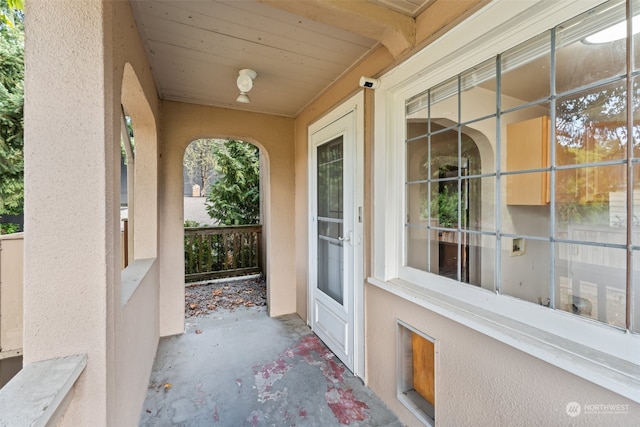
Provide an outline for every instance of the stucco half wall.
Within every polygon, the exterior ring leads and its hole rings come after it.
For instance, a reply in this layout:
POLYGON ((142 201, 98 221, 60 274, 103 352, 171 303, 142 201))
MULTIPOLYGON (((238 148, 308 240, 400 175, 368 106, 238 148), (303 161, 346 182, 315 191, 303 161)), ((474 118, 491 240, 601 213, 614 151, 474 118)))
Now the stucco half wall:
POLYGON ((627 426, 636 425, 640 415, 640 406, 625 398, 511 347, 372 285, 366 286, 367 345, 367 374, 368 384, 398 416, 404 425, 413 426, 424 426, 397 398, 397 361, 400 356, 397 349, 398 319, 436 340, 435 386, 436 390, 436 418, 439 425, 448 426, 597 425, 612 425, 627 426), (605 404, 620 405, 620 413, 613 415, 606 412, 587 414, 575 419, 568 416, 566 410, 569 402, 578 402, 582 404, 605 404))
POLYGON ((184 327, 183 196, 182 168, 184 151, 190 142, 200 138, 232 138, 249 142, 259 147, 264 158, 263 181, 263 231, 266 237, 266 259, 265 272, 267 280, 269 315, 276 316, 296 312, 294 229, 294 132, 293 119, 277 116, 167 101, 162 105, 162 134, 160 156, 161 172, 159 190, 162 234, 160 246, 161 270, 161 323, 160 327, 161 335, 181 333, 184 327))

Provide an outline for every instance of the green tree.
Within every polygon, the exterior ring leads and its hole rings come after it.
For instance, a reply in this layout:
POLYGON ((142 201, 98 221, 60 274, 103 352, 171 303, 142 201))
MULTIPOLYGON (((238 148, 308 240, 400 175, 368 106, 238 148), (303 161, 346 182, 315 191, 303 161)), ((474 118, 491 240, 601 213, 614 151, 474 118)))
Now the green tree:
POLYGON ((16 27, 16 24, 21 25, 22 23, 22 12, 24 9, 24 0, 0 0, 0 26, 7 26, 11 28, 16 27))
POLYGON ((22 0, 0 0, 0 216, 10 214, 19 214, 23 209, 24 186, 23 177, 24 164, 23 159, 23 140, 24 128, 23 117, 24 95, 24 49, 23 16, 21 10, 15 7, 22 7, 22 0))
POLYGON ((201 194, 208 194, 208 184, 210 179, 215 175, 216 169, 216 157, 214 153, 214 147, 224 144, 224 140, 212 139, 201 139, 192 142, 185 151, 183 162, 187 172, 191 185, 196 184, 200 186, 201 194))
POLYGON ((258 148, 242 141, 230 140, 214 146, 214 152, 217 162, 216 169, 223 175, 216 183, 212 185, 207 197, 206 207, 210 216, 225 225, 257 224, 260 217, 260 200, 259 179, 260 173, 258 148))

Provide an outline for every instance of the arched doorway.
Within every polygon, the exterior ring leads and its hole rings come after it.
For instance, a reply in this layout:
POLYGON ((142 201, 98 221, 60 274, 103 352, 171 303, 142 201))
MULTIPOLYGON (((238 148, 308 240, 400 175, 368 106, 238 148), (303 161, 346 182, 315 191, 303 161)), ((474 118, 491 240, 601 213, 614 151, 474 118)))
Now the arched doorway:
MULTIPOLYGON (((184 255, 185 281, 187 286, 210 285, 219 279, 240 281, 259 280, 263 284, 253 287, 264 295, 264 265, 265 255, 264 234, 262 230, 263 170, 264 158, 259 147, 250 143, 236 139, 203 138, 192 141, 185 149, 183 159, 183 189, 184 255)), ((200 300, 190 304, 190 297, 196 292, 186 291, 186 316, 190 316, 193 309, 203 314, 224 306, 231 308, 246 303, 242 298, 230 301, 220 292, 209 296, 203 305, 200 300)))
POLYGON ((415 218, 420 227, 410 230, 408 237, 407 264, 412 267, 464 282, 480 286, 483 282, 481 275, 482 252, 481 235, 457 230, 478 230, 484 218, 493 214, 487 210, 488 203, 482 199, 490 195, 490 183, 480 177, 488 165, 483 164, 481 148, 489 145, 486 137, 478 131, 467 126, 460 128, 447 119, 431 120, 431 136, 428 141, 423 136, 426 124, 426 119, 413 119, 407 122, 407 138, 413 141, 407 145, 408 180, 422 183, 408 186, 408 217, 415 218))

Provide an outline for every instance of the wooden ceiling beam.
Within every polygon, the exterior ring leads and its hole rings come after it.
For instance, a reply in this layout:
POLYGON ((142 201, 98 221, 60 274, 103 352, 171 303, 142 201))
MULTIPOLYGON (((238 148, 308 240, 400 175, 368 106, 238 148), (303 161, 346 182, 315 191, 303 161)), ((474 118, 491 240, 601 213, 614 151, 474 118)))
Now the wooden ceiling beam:
POLYGON ((395 59, 414 48, 416 40, 416 23, 413 18, 387 8, 362 0, 307 0, 303 1, 271 0, 261 0, 259 1, 276 8, 287 11, 314 21, 334 26, 371 39, 378 41, 386 47, 395 59))

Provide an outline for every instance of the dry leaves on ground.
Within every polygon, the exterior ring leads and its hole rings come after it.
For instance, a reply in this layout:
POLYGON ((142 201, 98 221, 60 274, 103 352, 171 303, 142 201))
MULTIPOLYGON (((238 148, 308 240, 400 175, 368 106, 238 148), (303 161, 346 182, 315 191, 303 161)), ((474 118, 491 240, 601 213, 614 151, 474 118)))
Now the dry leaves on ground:
POLYGON ((249 307, 262 306, 266 305, 266 284, 262 278, 257 278, 253 279, 240 279, 232 281, 217 283, 211 283, 188 287, 185 293, 185 305, 186 317, 195 317, 208 314, 219 309, 223 309, 232 310, 239 307, 249 307))

